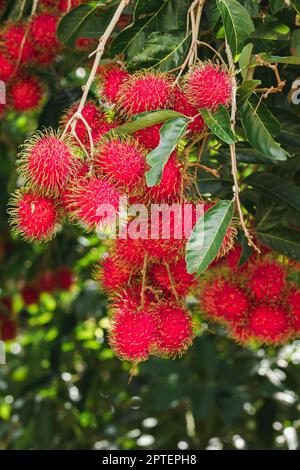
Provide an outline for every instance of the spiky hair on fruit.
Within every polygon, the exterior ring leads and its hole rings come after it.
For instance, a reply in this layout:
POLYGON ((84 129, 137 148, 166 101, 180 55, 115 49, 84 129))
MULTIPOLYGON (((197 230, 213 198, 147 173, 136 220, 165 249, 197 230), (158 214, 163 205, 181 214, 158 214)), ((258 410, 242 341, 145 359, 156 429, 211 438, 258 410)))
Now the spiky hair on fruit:
POLYGON ((200 295, 200 300, 201 310, 207 318, 220 323, 231 324, 229 325, 236 324, 247 315, 250 307, 250 300, 247 296, 246 292, 238 285, 221 277, 218 277, 205 283, 202 287, 200 295))
POLYGON ((135 363, 142 361, 147 360, 153 349, 157 333, 157 320, 151 311, 147 302, 142 308, 139 299, 128 290, 119 293, 111 308, 109 342, 116 355, 123 360, 127 360, 135 363))
POLYGON ((143 129, 136 131, 133 135, 136 140, 145 147, 150 150, 152 150, 158 146, 160 141, 160 129, 162 125, 163 124, 155 124, 155 125, 147 127, 143 129))
POLYGON ((119 212, 119 202, 122 195, 110 182, 93 176, 91 177, 87 176, 79 179, 72 187, 68 200, 68 207, 70 217, 81 225, 85 230, 90 231, 97 229, 103 230, 108 229, 114 222, 119 212))
POLYGON ((34 57, 35 51, 34 47, 30 39, 26 34, 27 30, 27 24, 19 22, 19 23, 8 22, 5 27, 1 34, 1 41, 2 47, 6 52, 7 56, 12 59, 14 63, 18 63, 18 62, 22 64, 27 63, 34 57))
POLYGON ((11 98, 11 102, 14 109, 19 112, 33 110, 37 109, 40 105, 42 101, 44 94, 44 89, 39 79, 33 76, 25 76, 14 81, 10 89, 11 98))
POLYGON ((176 85, 173 92, 173 102, 172 109, 183 114, 188 117, 193 118, 192 122, 188 126, 188 130, 195 134, 201 134, 205 130, 206 126, 204 121, 198 110, 193 106, 191 105, 183 91, 176 85))
POLYGON ((0 80, 6 82, 11 79, 13 75, 15 70, 15 66, 12 61, 8 58, 4 51, 0 50, 0 80))
POLYGON ((35 16, 31 21, 30 27, 30 31, 31 39, 38 50, 44 49, 49 50, 54 50, 58 49, 59 45, 56 33, 59 18, 51 13, 42 13, 35 16))
POLYGON ((157 355, 169 358, 170 357, 182 356, 185 351, 191 346, 195 335, 194 331, 194 327, 191 316, 187 310, 171 302, 161 302, 152 307, 152 311, 158 321, 157 336, 155 347, 155 352, 157 355))
MULTIPOLYGON (((105 133, 112 129, 116 125, 113 123, 109 123, 106 119, 105 115, 99 107, 90 99, 84 106, 81 113, 83 117, 89 126, 91 131, 92 140, 95 145, 105 133)), ((75 129, 76 134, 80 141, 86 148, 90 148, 90 140, 88 132, 85 124, 82 120, 78 119, 76 124, 75 129)), ((76 103, 71 106, 71 108, 65 112, 61 120, 62 127, 65 127, 70 118, 74 115, 78 108, 78 103, 76 103)))
POLYGON ((147 150, 131 137, 123 137, 115 135, 109 137, 103 138, 97 147, 94 156, 94 166, 96 173, 103 176, 107 176, 112 183, 121 189, 130 193, 141 192, 145 184, 144 176, 147 167, 146 158, 147 150))
POLYGON ((280 299, 286 286, 286 272, 283 266, 276 261, 268 260, 266 261, 262 261, 257 263, 252 267, 248 284, 249 289, 254 297, 259 301, 270 302, 270 301, 280 299))
POLYGON ((179 296, 184 298, 192 288, 196 286, 196 281, 195 277, 187 272, 186 263, 185 259, 183 257, 175 262, 168 265, 163 265, 159 264, 155 265, 151 268, 150 275, 162 290, 174 294, 174 288, 179 296))
POLYGON ((94 269, 93 276, 97 282, 101 290, 105 291, 109 294, 113 294, 128 287, 133 275, 137 273, 133 266, 125 263, 121 260, 114 254, 110 254, 109 256, 105 256, 96 266, 94 269))
POLYGON ((117 66, 113 66, 102 70, 98 77, 99 81, 98 92, 101 99, 104 95, 105 100, 109 103, 116 104, 117 102, 117 97, 119 90, 121 86, 129 77, 129 73, 125 70, 117 66))
POLYGON ((232 84, 229 72, 221 65, 210 62, 199 62, 196 66, 192 67, 185 78, 184 91, 190 103, 197 109, 208 109, 214 111, 221 105, 228 106, 231 100, 232 84))
POLYGON ((74 146, 72 140, 68 137, 63 137, 61 133, 48 129, 43 132, 38 131, 29 137, 24 144, 17 160, 17 166, 19 173, 31 187, 43 194, 58 196, 72 177, 76 174, 81 155, 78 147, 74 146))
POLYGON ((289 289, 287 297, 287 305, 289 309, 291 323, 295 332, 299 334, 300 330, 300 289, 295 286, 293 286, 289 289))
POLYGON ((288 312, 281 305, 273 305, 261 304, 260 305, 253 307, 248 319, 248 327, 251 337, 263 343, 276 345, 277 344, 281 344, 287 341, 291 336, 291 330, 288 319, 288 312))
POLYGON ((27 189, 17 190, 12 197, 9 204, 10 223, 14 230, 24 238, 25 240, 38 243, 50 241, 54 237, 61 228, 60 219, 60 215, 57 204, 54 200, 31 191, 27 189))
POLYGON ((147 71, 141 71, 132 75, 122 83, 117 94, 117 104, 121 112, 127 116, 131 116, 143 112, 167 108, 171 103, 171 99, 172 83, 170 77, 163 73, 147 71))

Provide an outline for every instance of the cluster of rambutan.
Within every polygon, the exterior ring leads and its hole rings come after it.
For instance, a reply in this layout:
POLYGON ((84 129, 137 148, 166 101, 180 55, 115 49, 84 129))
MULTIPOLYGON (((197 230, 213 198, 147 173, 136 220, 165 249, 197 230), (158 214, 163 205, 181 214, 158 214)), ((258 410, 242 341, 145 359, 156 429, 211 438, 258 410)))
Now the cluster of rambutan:
POLYGON ((9 341, 15 338, 18 330, 16 321, 15 321, 13 309, 12 301, 11 297, 6 296, 6 297, 2 296, 4 297, 0 297, 0 340, 5 341, 9 341))
POLYGON ((300 335, 300 288, 289 279, 291 268, 295 269, 294 264, 287 260, 280 260, 270 253, 264 253, 260 256, 252 255, 247 262, 240 267, 238 266, 241 255, 241 246, 236 246, 222 262, 216 264, 208 270, 206 280, 201 283, 201 288, 199 297, 201 310, 207 319, 226 326, 231 337, 241 344, 259 344, 280 345, 300 335))
MULTIPOLYGON (((148 169, 147 154, 159 144, 161 123, 135 132, 133 136, 121 136, 114 130, 118 125, 131 121, 136 114, 163 109, 173 109, 192 119, 186 133, 187 138, 205 133, 205 126, 199 111, 200 107, 215 111, 219 104, 227 105, 230 101, 231 83, 229 73, 218 65, 210 63, 200 63, 184 78, 183 85, 176 84, 172 76, 160 72, 144 71, 131 74, 119 67, 114 66, 100 70, 98 90, 101 106, 92 101, 87 101, 77 119, 72 121, 77 105, 72 106, 61 119, 66 131, 36 133, 27 140, 17 161, 18 172, 25 182, 25 187, 17 191, 12 200, 11 215, 12 224, 25 239, 36 242, 48 241, 53 238, 66 219, 76 223, 86 231, 105 230, 119 210, 120 197, 127 196, 130 203, 141 203, 147 206, 160 203, 184 205, 191 202, 186 192, 191 178, 183 152, 179 147, 174 150, 163 170, 162 178, 156 186, 146 187, 146 173, 148 169), (98 210, 102 204, 109 206, 105 213, 98 210)), ((195 328, 190 314, 184 306, 186 296, 196 285, 196 279, 187 272, 184 256, 186 243, 189 236, 183 228, 184 237, 177 239, 174 233, 179 220, 173 218, 170 237, 166 238, 163 234, 164 227, 158 222, 158 237, 151 239, 150 232, 138 238, 118 237, 108 256, 96 269, 96 278, 109 294, 111 301, 111 320, 110 343, 119 357, 135 362, 145 360, 151 354, 169 357, 180 355, 190 346, 195 334, 195 328)), ((235 228, 230 226, 219 254, 225 255, 233 244, 235 228)), ((211 202, 205 206, 206 210, 215 202, 211 202)), ((196 222, 196 217, 192 222, 192 227, 196 222)))

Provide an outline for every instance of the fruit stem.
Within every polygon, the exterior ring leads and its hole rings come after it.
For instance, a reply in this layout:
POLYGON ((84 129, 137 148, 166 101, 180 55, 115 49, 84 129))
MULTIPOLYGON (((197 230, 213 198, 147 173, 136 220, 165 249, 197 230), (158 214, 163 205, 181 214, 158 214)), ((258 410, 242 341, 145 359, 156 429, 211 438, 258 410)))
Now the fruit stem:
POLYGON ((171 287, 175 298, 177 303, 180 304, 180 300, 177 293, 176 288, 174 283, 173 278, 171 273, 169 264, 166 262, 168 261, 164 261, 164 264, 166 268, 168 275, 171 287))
POLYGON ((148 259, 148 255, 147 252, 144 256, 144 260, 142 272, 142 278, 141 297, 141 309, 145 308, 144 307, 145 301, 145 293, 146 281, 147 271, 148 259))

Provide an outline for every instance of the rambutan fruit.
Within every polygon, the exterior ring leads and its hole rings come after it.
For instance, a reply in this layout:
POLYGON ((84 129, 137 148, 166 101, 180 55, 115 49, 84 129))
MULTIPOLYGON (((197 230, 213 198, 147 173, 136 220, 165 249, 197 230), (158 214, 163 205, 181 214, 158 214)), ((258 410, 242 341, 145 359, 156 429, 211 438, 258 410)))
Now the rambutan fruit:
POLYGON ((172 303, 165 302, 152 307, 152 310, 158 322, 157 337, 155 347, 156 354, 165 357, 172 357, 181 356, 191 345, 195 335, 193 329, 192 319, 189 313, 184 309, 172 303))
POLYGON ((60 266, 56 272, 55 274, 56 280, 56 287, 61 290, 65 291, 69 291, 72 286, 74 282, 74 278, 72 270, 67 266, 60 266))
POLYGON ((57 285, 57 283, 56 272, 50 270, 46 270, 40 274, 37 282, 38 288, 41 292, 44 292, 51 293, 56 289, 57 285))
POLYGON ((157 125, 150 126, 135 132, 133 135, 136 140, 145 147, 150 150, 152 150, 158 146, 160 141, 160 129, 162 125, 163 124, 155 124, 157 125))
POLYGON ((180 162, 177 157, 176 152, 173 152, 165 166, 163 172, 162 177, 160 181, 157 185, 151 187, 147 187, 141 197, 141 202, 164 203, 174 203, 179 202, 183 188, 184 182, 182 171, 182 166, 180 162))
POLYGON ((129 78, 129 73, 119 67, 112 67, 103 71, 99 78, 100 85, 99 90, 100 97, 103 93, 105 99, 110 103, 116 104, 117 100, 117 96, 121 85, 129 78))
POLYGON ((43 87, 37 78, 32 76, 28 77, 20 78, 12 85, 11 90, 11 95, 12 105, 15 110, 20 112, 23 111, 33 110, 37 108, 40 104, 44 95, 44 91, 43 87))
POLYGON ((262 305, 255 306, 252 310, 248 320, 248 326, 251 336, 267 344, 279 344, 290 338, 290 331, 288 319, 288 312, 280 306, 262 305))
POLYGON ((128 189, 129 193, 143 189, 145 171, 147 166, 146 159, 146 150, 133 139, 128 137, 125 138, 114 136, 108 139, 103 139, 96 150, 94 157, 94 166, 97 173, 109 177, 110 181, 121 189, 124 190, 128 189))
POLYGON ((33 285, 25 285, 21 290, 21 296, 23 301, 26 306, 29 306, 33 304, 37 304, 39 300, 40 294, 39 290, 33 285))
POLYGON ((6 82, 11 79, 13 75, 15 70, 15 66, 14 65, 6 56, 3 52, 0 52, 0 80, 6 82))
POLYGON ((50 130, 43 132, 38 131, 27 140, 24 145, 17 161, 17 164, 20 175, 24 177, 27 182, 38 191, 44 194, 59 195, 70 179, 75 175, 80 162, 79 158, 80 154, 78 148, 73 145, 70 139, 66 138, 62 138, 60 134, 50 130))
POLYGON ((145 71, 143 72, 139 72, 132 75, 122 83, 117 94, 116 101, 120 109, 125 115, 130 116, 143 112, 166 108, 170 105, 171 99, 171 82, 169 77, 164 74, 145 71))
POLYGON ((59 45, 56 34, 57 26, 59 18, 52 14, 48 13, 43 13, 34 17, 32 21, 31 20, 30 31, 31 39, 36 49, 41 50, 41 49, 52 50, 56 50, 59 45))
POLYGON ((113 304, 110 325, 110 331, 109 342, 116 355, 122 359, 134 362, 142 361, 148 359, 153 347, 156 338, 157 330, 157 320, 146 305, 142 309, 138 301, 127 291, 120 293, 117 299, 113 304))
MULTIPOLYGON (((99 107, 92 101, 88 101, 85 105, 81 113, 87 124, 89 125, 94 145, 100 140, 101 136, 113 128, 115 124, 107 122, 104 115, 99 107)), ((88 132, 85 124, 82 120, 78 119, 76 124, 75 131, 77 136, 81 142, 86 148, 90 148, 90 140, 88 132)), ((61 123, 64 127, 77 110, 78 108, 78 103, 75 103, 65 114, 62 118, 61 123)))
POLYGON ((20 23, 16 24, 12 23, 7 25, 1 36, 2 42, 5 50, 8 57, 12 59, 15 63, 20 62, 21 64, 29 62, 34 56, 35 51, 33 45, 27 32, 27 25, 20 23))
POLYGON ((57 4, 57 8, 62 12, 67 12, 70 4, 71 8, 72 9, 73 9, 82 4, 87 2, 89 0, 71 0, 71 4, 69 0, 59 0, 57 3, 57 0, 54 2, 57 4))
POLYGON ((96 228, 107 228, 115 221, 119 211, 119 201, 122 194, 109 182, 95 177, 80 178, 77 183, 73 186, 69 199, 69 205, 70 215, 82 225, 86 230, 90 231, 96 228))
POLYGON ((60 224, 60 216, 58 211, 56 202, 49 198, 42 196, 31 191, 18 190, 10 201, 10 222, 15 231, 21 235, 26 240, 38 243, 47 241, 53 238, 61 227, 60 224))
POLYGON ((94 271, 94 278, 100 285, 100 287, 108 293, 113 294, 127 287, 131 279, 132 275, 135 271, 133 267, 123 262, 114 255, 110 255, 112 256, 105 257, 96 267, 94 271))
POLYGON ((4 317, 0 318, 0 339, 3 341, 10 341, 14 339, 17 335, 18 331, 17 325, 15 321, 9 318, 5 318, 4 317))
POLYGON ((75 49, 79 51, 89 51, 95 49, 97 44, 97 40, 93 38, 86 38, 80 37, 82 38, 77 38, 75 42, 75 49))
POLYGON ((286 285, 286 273, 283 267, 278 263, 274 261, 267 261, 265 262, 261 262, 255 265, 252 272, 248 285, 251 292, 258 300, 267 302, 278 299, 280 298, 286 285))
POLYGON ((37 50, 33 59, 32 58, 32 62, 40 67, 46 67, 54 62, 56 55, 56 51, 50 50, 37 50))
POLYGON ((185 259, 183 257, 174 263, 170 263, 168 266, 159 264, 155 265, 151 268, 151 274, 155 281, 161 289, 169 292, 173 295, 175 289, 177 294, 181 297, 185 297, 190 289, 196 285, 196 281, 195 277, 187 272, 185 259))
POLYGON ((227 255, 225 260, 230 269, 234 270, 234 271, 238 269, 239 265, 239 263, 242 253, 242 247, 239 245, 235 245, 233 249, 229 251, 229 252, 227 255))
POLYGON ((66 185, 61 192, 59 198, 59 202, 62 207, 68 212, 69 208, 72 203, 72 196, 74 187, 80 179, 88 175, 90 168, 88 164, 83 160, 78 160, 75 173, 71 177, 66 185))
POLYGON ((216 110, 220 104, 226 106, 230 103, 231 97, 232 85, 231 78, 227 70, 221 66, 208 62, 203 62, 192 68, 186 77, 184 91, 190 103, 197 109, 205 108, 204 109, 216 110))
POLYGON ((205 129, 205 123, 202 117, 197 109, 191 105, 183 91, 179 87, 175 87, 173 94, 174 98, 173 99, 173 104, 172 108, 176 111, 181 113, 188 117, 193 118, 193 121, 188 125, 188 129, 193 133, 198 134, 202 133, 205 129))
POLYGON ((296 331, 298 334, 300 331, 300 289, 295 288, 297 287, 293 287, 289 290, 287 298, 287 304, 289 308, 292 326, 296 331))
POLYGON ((207 283, 202 290, 201 297, 201 304, 203 312, 207 317, 212 319, 217 322, 235 324, 243 318, 247 313, 250 306, 249 300, 245 292, 237 285, 222 278, 218 278, 211 282, 207 283))

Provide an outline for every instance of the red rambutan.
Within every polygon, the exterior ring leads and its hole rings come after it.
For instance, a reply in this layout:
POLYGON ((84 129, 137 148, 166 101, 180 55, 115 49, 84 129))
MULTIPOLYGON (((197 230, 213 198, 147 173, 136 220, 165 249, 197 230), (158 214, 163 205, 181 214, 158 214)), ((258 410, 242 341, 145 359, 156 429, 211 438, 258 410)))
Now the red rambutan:
POLYGON ((16 24, 9 24, 5 29, 1 36, 3 42, 6 53, 14 62, 26 63, 31 60, 34 56, 34 48, 29 36, 27 33, 27 26, 21 23, 16 24))
POLYGON ((193 341, 194 335, 192 319, 189 313, 184 309, 170 303, 157 304, 152 310, 156 317, 158 322, 157 340, 156 341, 155 350, 156 354, 168 357, 175 357, 184 353, 191 345, 193 341))
POLYGON ((115 352, 121 359, 136 362, 146 360, 151 352, 156 338, 157 330, 157 321, 155 317, 151 312, 147 306, 142 309, 136 299, 128 291, 124 291, 113 304, 112 309, 110 335, 110 344, 115 352))
POLYGON ((56 203, 51 199, 34 193, 30 191, 26 192, 22 190, 18 190, 10 201, 10 221, 12 226, 17 233, 21 234, 24 239, 38 243, 47 241, 53 238, 60 228, 59 220, 60 219, 56 203))
POLYGON ((33 304, 37 304, 39 300, 40 293, 38 289, 35 286, 31 285, 25 285, 21 290, 21 296, 25 305, 28 306, 33 304))
POLYGON ((96 49, 97 41, 96 39, 92 38, 85 38, 81 37, 83 38, 77 38, 75 42, 75 49, 81 51, 89 51, 95 49, 96 49))
POLYGON ((288 304, 291 316, 291 320, 293 327, 299 334, 300 330, 300 289, 298 289, 294 287, 292 287, 289 292, 287 298, 287 304, 288 304))
POLYGON ((139 143, 146 147, 147 149, 152 150, 158 146, 160 141, 160 129, 162 125, 163 124, 157 124, 137 131, 133 134, 135 139, 139 141, 139 143))
POLYGON ((267 344, 277 344, 281 343, 289 338, 290 334, 288 319, 288 312, 279 306, 260 305, 253 308, 253 309, 249 317, 248 326, 251 336, 267 344))
POLYGON ((128 265, 120 260, 116 256, 112 255, 103 259, 96 268, 94 272, 94 278, 106 292, 112 294, 118 291, 127 287, 130 281, 133 271, 132 266, 128 265))
POLYGON ((184 91, 190 103, 197 109, 205 108, 206 109, 216 110, 220 104, 225 106, 230 103, 232 86, 230 75, 226 70, 219 65, 216 65, 212 63, 201 63, 196 66, 187 74, 184 91))
POLYGON ((71 217, 75 218, 85 229, 90 231, 98 227, 101 229, 106 228, 114 222, 118 214, 119 208, 119 201, 121 194, 114 186, 107 181, 95 177, 87 178, 89 177, 79 179, 72 189, 69 198, 68 208, 69 208, 71 217))
POLYGON ((161 289, 168 291, 168 292, 173 293, 173 285, 175 289, 177 294, 182 297, 185 297, 190 289, 197 283, 195 277, 187 272, 185 258, 180 258, 177 262, 169 264, 168 267, 164 265, 154 265, 151 269, 151 274, 161 289))
POLYGON ((15 70, 15 66, 14 65, 6 56, 3 52, 0 52, 0 80, 6 82, 11 79, 13 75, 15 70))
POLYGON ((129 78, 129 73, 122 69, 118 67, 112 67, 105 70, 100 76, 100 80, 99 95, 103 94, 106 100, 110 103, 116 104, 117 100, 117 95, 121 86, 125 80, 129 78))
POLYGON ((66 291, 70 290, 74 282, 74 279, 72 271, 68 266, 60 266, 56 272, 55 274, 56 278, 56 287, 61 290, 66 291))
POLYGON ((199 134, 203 132, 205 128, 205 123, 201 115, 199 115, 199 111, 189 103, 189 102, 183 91, 178 87, 174 90, 173 109, 176 111, 181 113, 190 118, 194 118, 192 122, 189 124, 188 129, 193 133, 199 133, 199 134))
POLYGON ((122 83, 117 94, 117 103, 123 113, 129 116, 148 111, 167 108, 169 106, 171 98, 171 80, 164 74, 144 71, 146 72, 139 72, 130 76, 129 78, 122 83))
POLYGON ((246 315, 249 308, 249 300, 245 292, 238 286, 221 278, 219 278, 205 285, 202 291, 201 298, 201 303, 204 315, 218 322, 223 322, 231 324, 235 324, 239 321, 246 315))
POLYGON ((17 111, 25 111, 37 109, 40 104, 42 100, 44 93, 43 87, 37 78, 32 76, 30 77, 20 78, 12 85, 11 90, 11 94, 12 104, 13 108, 17 111))
POLYGON ((48 50, 54 50, 58 48, 59 44, 57 39, 56 32, 58 22, 58 18, 54 15, 47 13, 43 13, 38 15, 32 20, 30 28, 30 32, 31 38, 37 50, 45 49, 48 50))
POLYGON ((262 262, 257 264, 253 267, 253 271, 251 276, 249 280, 249 288, 253 294, 258 300, 268 302, 274 300, 279 299, 285 287, 286 283, 286 273, 283 267, 274 261, 268 262, 262 262))
POLYGON ((117 136, 109 139, 103 139, 95 153, 94 160, 95 168, 98 173, 108 177, 114 184, 124 190, 128 189, 129 192, 141 190, 144 184, 144 176, 147 164, 145 157, 146 153, 145 149, 141 146, 133 139, 128 137, 125 139, 117 136))
POLYGON ((72 145, 71 141, 67 138, 62 139, 60 135, 51 130, 43 133, 38 131, 34 134, 26 141, 20 154, 20 158, 17 162, 19 172, 26 180, 33 187, 44 194, 59 195, 62 190, 67 184, 71 177, 75 175, 79 164, 80 164, 78 148, 72 145))
POLYGON ((57 280, 55 271, 47 270, 43 272, 42 272, 39 277, 37 282, 38 288, 41 292, 44 292, 51 293, 56 289, 57 285, 57 280))
POLYGON ((17 325, 15 321, 9 318, 5 318, 3 317, 1 318, 0 319, 0 339, 4 341, 10 341, 14 339, 17 335, 18 329, 17 330, 17 325))

